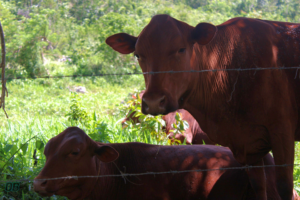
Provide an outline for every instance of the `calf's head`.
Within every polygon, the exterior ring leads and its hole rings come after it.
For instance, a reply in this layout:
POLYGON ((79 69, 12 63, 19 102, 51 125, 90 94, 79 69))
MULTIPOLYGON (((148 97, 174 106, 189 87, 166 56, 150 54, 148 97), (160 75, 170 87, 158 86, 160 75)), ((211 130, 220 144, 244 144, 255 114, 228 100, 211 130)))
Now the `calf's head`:
POLYGON ((153 17, 149 24, 143 30, 138 37, 122 33, 116 34, 111 36, 106 39, 106 43, 115 50, 123 54, 128 54, 133 52, 138 61, 143 72, 154 72, 154 74, 145 73, 144 76, 146 86, 146 90, 142 100, 142 113, 149 114, 155 115, 160 114, 166 114, 182 107, 194 84, 198 73, 163 73, 167 71, 182 71, 195 70, 198 62, 195 51, 197 45, 207 45, 213 38, 217 30, 216 26, 206 23, 200 23, 195 28, 183 22, 177 20, 167 15, 158 15, 153 17))
POLYGON ((97 159, 103 162, 111 162, 117 159, 119 155, 115 149, 109 146, 96 143, 91 139, 80 129, 76 127, 70 127, 65 130, 54 138, 50 139, 45 148, 44 153, 46 157, 46 164, 34 181, 34 190, 42 196, 52 196, 53 194, 65 196, 71 199, 84 199, 91 193, 97 181, 97 178, 80 178, 76 179, 72 178, 58 178, 61 177, 76 176, 99 175, 100 171, 99 172, 100 167, 97 159))

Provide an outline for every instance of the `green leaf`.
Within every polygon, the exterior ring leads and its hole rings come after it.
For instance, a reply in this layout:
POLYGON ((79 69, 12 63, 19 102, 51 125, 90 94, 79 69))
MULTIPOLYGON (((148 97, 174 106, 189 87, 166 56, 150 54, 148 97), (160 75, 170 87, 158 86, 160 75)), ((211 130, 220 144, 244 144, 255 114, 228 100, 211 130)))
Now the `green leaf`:
POLYGON ((181 118, 178 112, 177 111, 175 117, 176 121, 180 121, 181 119, 181 118))
POLYGON ((6 144, 4 150, 5 152, 9 152, 13 146, 14 145, 8 144, 6 144))
POLYGON ((13 145, 11 149, 10 148, 10 153, 11 155, 15 154, 18 149, 17 145, 13 145))
POLYGON ((44 142, 40 140, 36 140, 36 147, 39 151, 40 150, 44 148, 44 142))
POLYGON ((28 149, 28 143, 24 143, 26 144, 23 144, 21 148, 23 156, 27 151, 28 149))

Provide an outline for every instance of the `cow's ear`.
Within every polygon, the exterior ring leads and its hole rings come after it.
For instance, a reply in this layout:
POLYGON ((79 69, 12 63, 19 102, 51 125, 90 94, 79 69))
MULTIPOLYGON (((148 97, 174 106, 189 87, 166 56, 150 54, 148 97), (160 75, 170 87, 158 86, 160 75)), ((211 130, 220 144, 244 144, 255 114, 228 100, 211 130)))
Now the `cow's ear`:
POLYGON ((205 45, 209 43, 214 37, 215 36, 217 31, 217 27, 211 24, 207 23, 200 23, 193 29, 192 33, 192 37, 193 41, 194 41, 201 45, 205 45))
POLYGON ((135 51, 135 46, 137 39, 138 38, 125 33, 119 33, 109 37, 106 39, 106 43, 116 51, 123 54, 127 54, 131 53, 135 51))
POLYGON ((119 157, 119 153, 113 148, 109 146, 103 145, 105 146, 101 145, 98 145, 96 149, 95 148, 95 153, 96 155, 101 161, 106 163, 114 161, 119 157))

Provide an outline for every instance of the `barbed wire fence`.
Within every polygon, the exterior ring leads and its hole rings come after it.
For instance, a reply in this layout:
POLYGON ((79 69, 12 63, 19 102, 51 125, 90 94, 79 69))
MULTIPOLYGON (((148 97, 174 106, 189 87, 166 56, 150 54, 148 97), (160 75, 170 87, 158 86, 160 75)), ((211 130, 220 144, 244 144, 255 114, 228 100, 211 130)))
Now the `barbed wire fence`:
MULTIPOLYGON (((18 80, 35 79, 52 79, 67 78, 88 77, 94 77, 115 76, 120 76, 141 75, 145 75, 147 74, 152 75, 159 74, 163 74, 170 73, 168 74, 187 73, 201 73, 208 72, 229 71, 255 71, 254 73, 256 73, 256 71, 268 70, 287 70, 296 69, 295 76, 296 80, 298 73, 299 68, 300 70, 300 66, 296 67, 286 67, 282 66, 284 67, 274 67, 262 68, 258 67, 254 68, 247 68, 241 69, 243 68, 223 69, 214 69, 196 70, 192 70, 172 71, 174 70, 168 71, 143 72, 123 73, 113 73, 93 74, 88 74, 68 75, 48 76, 27 77, 19 77, 5 78, 5 80, 13 80, 20 79, 18 80)), ((300 78, 300 73, 299 76, 300 78)))
MULTIPOLYGON (((207 72, 230 71, 254 71, 254 76, 257 71, 268 70, 296 70, 294 79, 296 80, 300 66, 294 67, 274 67, 262 68, 257 66, 253 68, 216 69, 190 70, 172 71, 160 71, 144 72, 122 73, 110 73, 96 74, 68 75, 48 76, 26 77, 21 76, 17 77, 5 78, 5 48, 4 37, 1 37, 2 57, 1 67, 2 69, 2 92, 1 97, 0 108, 2 107, 7 117, 8 117, 5 108, 5 96, 8 94, 6 86, 6 82, 10 80, 15 80, 38 79, 54 79, 67 78, 90 77, 118 76, 144 75, 166 74, 167 73, 171 74, 186 73, 203 73, 207 72)), ((35 179, 40 181, 57 180, 68 180, 73 179, 77 180, 83 178, 94 178, 117 177, 121 177, 123 178, 131 176, 139 176, 171 174, 175 174, 195 172, 221 171, 230 170, 249 170, 255 168, 285 167, 300 166, 300 164, 284 164, 282 165, 275 165, 253 166, 230 167, 226 168, 206 169, 182 170, 175 170, 156 172, 132 173, 125 173, 119 170, 120 174, 94 175, 96 176, 67 176, 51 178, 43 179, 35 179)), ((18 179, 0 180, 0 184, 4 184, 14 182, 25 182, 29 183, 34 181, 34 179, 30 179, 18 179)), ((3 31, 0 22, 0 32, 3 36, 3 31)), ((2 173, 8 175, 7 173, 2 173)), ((300 79, 300 73, 299 76, 300 79)))
POLYGON ((72 179, 77 180, 83 178, 98 178, 117 177, 121 177, 123 178, 133 176, 142 176, 151 175, 156 176, 154 175, 173 174, 177 174, 193 172, 203 172, 216 171, 237 170, 248 170, 256 168, 262 168, 281 167, 300 166, 300 164, 284 164, 282 165, 274 165, 254 166, 250 166, 234 167, 222 168, 204 169, 184 170, 179 170, 181 171, 175 170, 166 171, 158 172, 154 172, 134 173, 125 173, 119 170, 120 174, 97 175, 93 176, 92 175, 82 176, 67 176, 51 178, 41 179, 18 179, 12 180, 14 179, 8 180, 0 180, 0 184, 14 182, 32 182, 35 180, 40 181, 61 180, 68 180, 72 179))
MULTIPOLYGON (((54 79, 67 78, 90 77, 117 76, 145 75, 147 74, 151 75, 168 73, 172 74, 183 73, 203 73, 207 72, 230 71, 254 71, 254 75, 256 71, 269 70, 296 70, 294 79, 296 79, 298 74, 298 70, 300 69, 300 66, 296 67, 276 67, 262 68, 258 67, 252 68, 247 68, 241 69, 243 68, 231 69, 213 69, 197 70, 167 71, 144 72, 124 73, 117 73, 95 74, 70 75, 48 76, 26 77, 19 77, 5 78, 5 81, 10 80, 43 79, 54 79)), ((40 181, 55 180, 64 180, 73 179, 77 180, 83 178, 94 178, 117 177, 122 177, 124 178, 128 176, 142 176, 151 175, 174 174, 186 173, 195 172, 221 171, 228 170, 249 170, 255 168, 283 167, 300 166, 300 164, 296 163, 296 164, 271 165, 257 166, 253 166, 231 167, 227 168, 205 169, 183 170, 180 171, 176 170, 157 172, 132 173, 125 173, 120 170, 120 174, 97 175, 93 176, 67 176, 51 178, 43 179, 35 179, 40 181)), ((13 182, 25 182, 29 183, 34 181, 34 179, 10 179, 8 180, 0 180, 0 184, 3 184, 13 182)), ((1 174, 7 174, 6 172, 1 174)), ((300 73, 299 76, 300 79, 300 73)))

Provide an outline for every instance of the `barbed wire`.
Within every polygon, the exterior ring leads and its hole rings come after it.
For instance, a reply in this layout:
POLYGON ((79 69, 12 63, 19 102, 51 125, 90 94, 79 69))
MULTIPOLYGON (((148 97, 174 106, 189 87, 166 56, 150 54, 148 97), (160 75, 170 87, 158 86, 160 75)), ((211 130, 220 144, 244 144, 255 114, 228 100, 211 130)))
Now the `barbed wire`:
MULTIPOLYGON (((230 71, 249 71, 254 70, 252 71, 271 70, 281 70, 296 69, 295 80, 300 66, 296 67, 274 67, 262 68, 258 67, 254 68, 248 68, 218 69, 191 70, 171 71, 144 72, 124 73, 97 74, 81 75, 67 75, 51 76, 29 77, 23 77, 5 78, 5 80, 24 79, 44 79, 66 78, 89 77, 115 76, 142 75, 149 74, 151 75, 168 73, 172 74, 179 73, 202 73, 207 72, 230 71)), ((133 173, 124 173, 120 171, 120 174, 101 175, 97 175, 93 176, 92 175, 82 176, 68 176, 52 178, 42 179, 35 179, 40 181, 68 179, 73 179, 77 180, 81 178, 95 178, 116 177, 137 176, 154 175, 171 174, 175 174, 193 172, 204 172, 222 170, 237 170, 258 168, 279 167, 300 166, 300 164, 284 164, 282 165, 275 165, 253 166, 232 167, 226 168, 206 169, 184 170, 179 171, 175 170, 159 172, 155 172, 133 173)), ((12 179, 8 180, 0 180, 0 184, 12 182, 33 182, 34 179, 12 179)), ((300 73, 299 76, 300 78, 300 73)))
POLYGON ((252 71, 271 70, 281 70, 296 69, 296 76, 300 67, 300 66, 297 67, 268 67, 262 68, 258 67, 254 68, 247 68, 241 69, 243 68, 223 69, 214 69, 194 70, 190 70, 172 71, 174 70, 169 71, 143 72, 121 73, 117 73, 99 74, 90 74, 84 75, 86 74, 78 75, 66 75, 50 76, 28 77, 19 77, 5 78, 5 80, 24 79, 37 79, 66 78, 88 77, 93 77, 112 76, 118 76, 143 75, 148 74, 152 75, 157 74, 163 74, 168 73, 172 74, 179 73, 198 73, 209 72, 228 71, 249 71, 254 70, 252 71))
POLYGON ((282 165, 274 165, 254 166, 250 166, 234 167, 222 168, 204 169, 184 170, 179 170, 181 171, 175 170, 166 171, 160 172, 154 172, 134 173, 123 173, 123 172, 119 170, 120 174, 99 175, 95 175, 77 176, 68 176, 51 178, 41 179, 18 179, 12 180, 14 179, 8 180, 0 180, 0 184, 12 182, 32 182, 35 180, 41 181, 58 180, 62 180, 73 179, 77 180, 81 178, 97 178, 118 177, 124 177, 122 178, 129 176, 140 176, 151 175, 156 176, 154 175, 171 174, 176 174, 192 172, 201 172, 229 170, 237 170, 258 168, 279 167, 300 166, 300 164, 284 164, 282 165))

